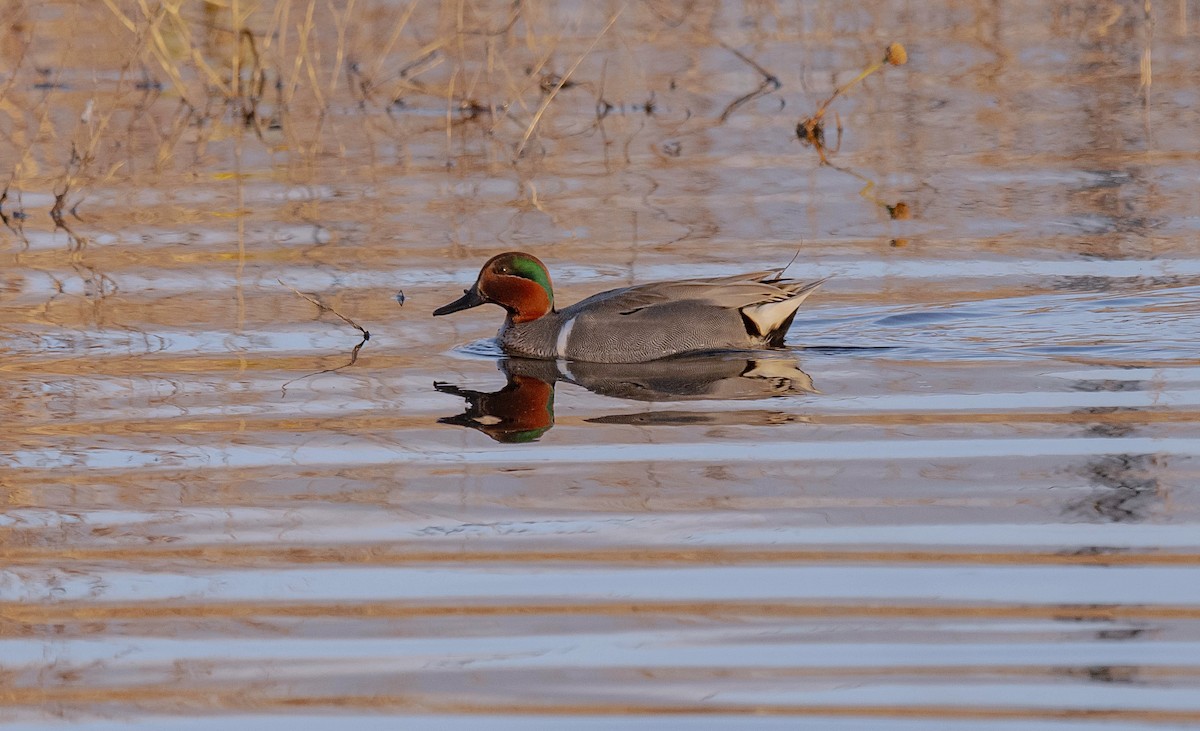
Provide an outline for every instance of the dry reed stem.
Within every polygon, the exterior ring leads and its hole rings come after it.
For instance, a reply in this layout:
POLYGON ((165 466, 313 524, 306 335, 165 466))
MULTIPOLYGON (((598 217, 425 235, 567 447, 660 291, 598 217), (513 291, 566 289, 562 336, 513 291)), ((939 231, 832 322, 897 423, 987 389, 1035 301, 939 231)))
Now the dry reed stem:
POLYGON ((325 96, 322 91, 318 75, 319 71, 318 63, 314 61, 314 52, 311 47, 313 38, 315 5, 315 0, 310 0, 303 24, 299 28, 299 52, 297 57, 307 70, 307 74, 319 109, 325 110, 327 106, 325 96))
POLYGON ((322 370, 285 382, 281 387, 281 394, 286 398, 286 390, 289 385, 305 378, 338 371, 354 365, 357 361, 360 350, 371 337, 370 332, 332 307, 321 302, 314 297, 305 294, 285 283, 280 279, 276 279, 279 283, 307 301, 318 307, 321 312, 330 312, 346 323, 352 326, 362 334, 362 338, 352 349, 349 362, 337 367, 322 370))
POLYGON ((522 138, 515 151, 514 161, 520 159, 530 138, 546 110, 553 101, 557 94, 567 82, 575 71, 607 32, 615 23, 627 6, 623 4, 616 12, 587 48, 575 61, 550 92, 545 97, 528 125, 522 138))
POLYGON ((135 23, 119 9, 113 0, 102 0, 114 17, 126 27, 131 33, 138 33, 137 28, 135 23))
POLYGON ((332 3, 327 0, 327 7, 334 20, 335 27, 337 31, 337 44, 334 62, 330 71, 329 97, 336 95, 337 83, 342 73, 345 59, 346 34, 349 23, 348 19, 353 12, 357 0, 348 0, 345 11, 339 16, 332 3))
POLYGON ((894 42, 886 48, 882 59, 871 64, 850 81, 835 88, 832 94, 820 104, 816 112, 810 117, 803 119, 797 124, 796 133, 801 140, 813 145, 817 150, 823 164, 828 164, 824 151, 824 138, 823 119, 833 101, 871 74, 888 65, 904 65, 907 61, 907 54, 902 44, 894 42))

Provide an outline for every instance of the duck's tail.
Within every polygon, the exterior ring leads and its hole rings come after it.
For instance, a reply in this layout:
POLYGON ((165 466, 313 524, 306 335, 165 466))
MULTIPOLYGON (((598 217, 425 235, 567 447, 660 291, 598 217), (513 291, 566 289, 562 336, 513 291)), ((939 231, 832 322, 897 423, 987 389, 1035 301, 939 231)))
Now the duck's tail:
POLYGON ((782 298, 740 308, 750 334, 762 337, 771 347, 782 347, 787 333, 799 307, 808 297, 829 278, 824 278, 810 283, 782 283, 777 285, 787 293, 782 298))

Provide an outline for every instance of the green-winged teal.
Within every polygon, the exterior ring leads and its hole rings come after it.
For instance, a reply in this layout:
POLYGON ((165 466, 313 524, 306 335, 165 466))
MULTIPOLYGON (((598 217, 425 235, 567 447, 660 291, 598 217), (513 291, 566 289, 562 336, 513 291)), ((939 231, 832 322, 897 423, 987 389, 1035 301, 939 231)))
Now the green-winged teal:
POLYGON ((498 335, 500 346, 509 355, 541 359, 559 359, 604 363, 640 363, 689 352, 780 347, 799 306, 824 280, 806 283, 782 278, 780 271, 751 272, 728 277, 659 282, 601 292, 563 309, 555 309, 551 278, 542 262, 528 253, 512 252, 497 255, 486 262, 473 286, 459 299, 434 311, 434 315, 448 314, 487 303, 500 304, 508 313, 498 335))

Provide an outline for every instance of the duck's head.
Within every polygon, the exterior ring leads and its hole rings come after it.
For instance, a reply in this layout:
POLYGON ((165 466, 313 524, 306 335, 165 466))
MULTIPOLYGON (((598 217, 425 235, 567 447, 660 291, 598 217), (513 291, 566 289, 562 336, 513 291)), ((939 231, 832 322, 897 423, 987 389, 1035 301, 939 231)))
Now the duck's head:
POLYGON ((522 323, 538 319, 553 310, 553 294, 551 281, 547 269, 540 260, 529 254, 518 252, 509 252, 495 256, 484 264, 476 281, 470 289, 464 290, 464 296, 434 311, 435 317, 475 307, 487 303, 493 303, 506 308, 513 323, 522 323))

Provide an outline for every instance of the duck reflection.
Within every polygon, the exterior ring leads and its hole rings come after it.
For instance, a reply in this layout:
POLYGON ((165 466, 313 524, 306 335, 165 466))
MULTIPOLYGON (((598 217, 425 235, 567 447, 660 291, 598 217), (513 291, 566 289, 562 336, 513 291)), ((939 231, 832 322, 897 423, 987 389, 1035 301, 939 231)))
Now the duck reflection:
MULTIPOLYGON (((506 377, 506 385, 498 391, 488 392, 466 389, 444 382, 434 382, 435 390, 464 398, 468 406, 462 414, 438 419, 442 423, 473 428, 502 443, 534 442, 553 426, 555 383, 562 381, 581 386, 597 394, 636 401, 745 400, 817 393, 810 376, 798 368, 795 360, 780 357, 712 356, 681 357, 639 364, 608 364, 517 359, 503 359, 497 364, 506 377)), ((737 422, 777 423, 796 420, 794 416, 764 412, 732 415, 724 412, 659 411, 634 414, 619 414, 588 419, 594 423, 652 425, 725 424, 731 415, 737 422)))
POLYGON ((461 388, 444 382, 434 382, 436 391, 462 397, 467 401, 467 410, 459 415, 438 419, 439 423, 451 424, 477 429, 499 442, 514 443, 535 441, 554 425, 554 381, 533 376, 516 374, 506 371, 507 382, 504 388, 495 392, 485 392, 461 388))

